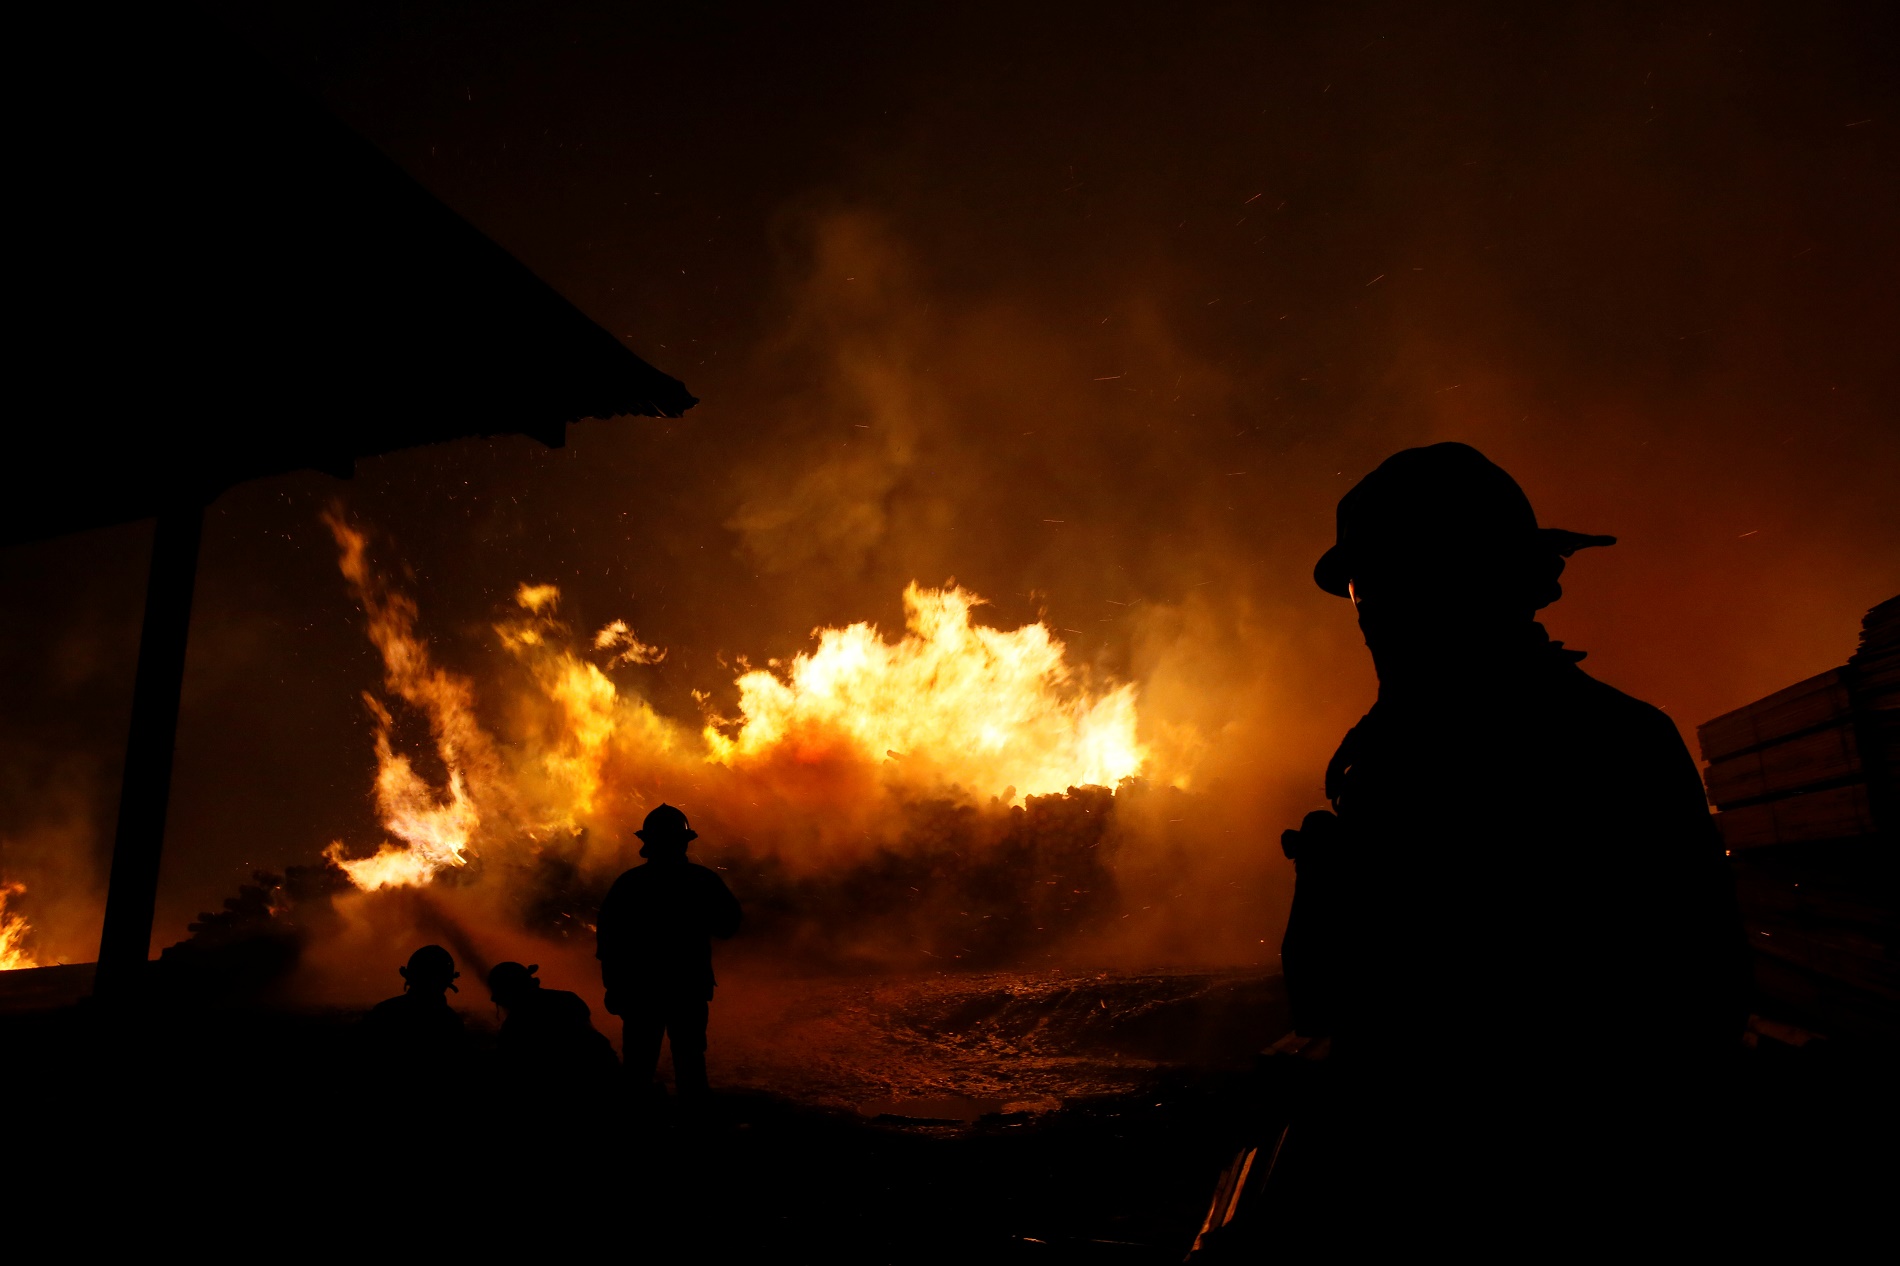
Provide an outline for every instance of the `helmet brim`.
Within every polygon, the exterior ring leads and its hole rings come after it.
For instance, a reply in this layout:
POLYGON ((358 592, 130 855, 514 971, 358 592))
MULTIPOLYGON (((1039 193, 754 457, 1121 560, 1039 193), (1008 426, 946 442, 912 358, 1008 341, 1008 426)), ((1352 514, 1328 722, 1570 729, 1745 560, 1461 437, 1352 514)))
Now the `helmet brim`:
MULTIPOLYGON (((1325 592, 1340 597, 1350 597, 1350 585, 1355 567, 1354 561, 1342 545, 1335 545, 1322 555, 1314 569, 1314 582, 1325 592)), ((1538 551, 1566 558, 1581 549, 1614 545, 1617 541, 1615 536, 1579 533, 1559 528, 1539 528, 1533 536, 1538 551)))

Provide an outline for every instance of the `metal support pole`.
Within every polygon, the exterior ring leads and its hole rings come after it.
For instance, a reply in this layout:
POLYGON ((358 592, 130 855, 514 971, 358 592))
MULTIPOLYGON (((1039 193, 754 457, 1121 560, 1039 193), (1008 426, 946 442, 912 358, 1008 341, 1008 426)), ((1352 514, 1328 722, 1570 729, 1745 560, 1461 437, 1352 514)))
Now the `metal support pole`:
POLYGON ((204 509, 199 503, 170 508, 159 516, 155 533, 114 848, 94 992, 98 998, 124 998, 136 993, 149 952, 174 757, 176 734, 204 509))

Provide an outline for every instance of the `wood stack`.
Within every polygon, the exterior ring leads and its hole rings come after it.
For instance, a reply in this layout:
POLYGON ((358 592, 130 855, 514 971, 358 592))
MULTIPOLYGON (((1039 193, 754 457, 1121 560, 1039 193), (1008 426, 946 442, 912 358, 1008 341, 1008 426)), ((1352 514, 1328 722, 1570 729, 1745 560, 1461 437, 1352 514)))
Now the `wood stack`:
POLYGON ((1864 620, 1861 646, 1849 664, 1854 676, 1858 712, 1867 756, 1868 779, 1877 817, 1890 842, 1900 837, 1900 596, 1874 607, 1864 620))
POLYGON ((1867 612, 1857 653, 1846 663, 1700 726, 1706 786, 1733 863, 1748 936, 1756 955, 1759 1007, 1840 1036, 1900 1037, 1900 725, 1900 596, 1867 612))

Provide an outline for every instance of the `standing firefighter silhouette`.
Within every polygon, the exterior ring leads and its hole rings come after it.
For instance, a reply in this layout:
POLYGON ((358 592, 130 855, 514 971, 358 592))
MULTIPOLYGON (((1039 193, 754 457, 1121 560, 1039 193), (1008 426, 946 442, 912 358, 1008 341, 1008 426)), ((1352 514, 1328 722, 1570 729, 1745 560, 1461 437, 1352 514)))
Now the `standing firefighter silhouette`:
POLYGON ((1358 1226, 1465 1236, 1529 1223, 1554 1229, 1670 1208, 1685 1216, 1706 1174, 1708 1114, 1745 1020, 1746 961, 1731 879, 1693 759, 1664 713, 1591 678, 1533 616, 1560 597, 1559 576, 1573 551, 1615 540, 1540 527, 1517 482, 1471 447, 1450 442, 1396 453, 1339 502, 1336 544, 1316 565, 1319 587, 1352 601, 1379 678, 1378 699, 1333 755, 1324 782, 1333 811, 1312 814, 1282 841, 1299 877, 1282 955, 1299 1033, 1331 1039, 1328 1097, 1301 1141, 1313 1208, 1339 1227, 1364 1212, 1358 1226))
POLYGON ((716 872, 685 860, 688 845, 696 836, 682 810, 663 803, 648 814, 639 832, 645 863, 622 874, 607 894, 598 919, 598 949, 608 1011, 623 1018, 623 1053, 628 1073, 641 1088, 653 1082, 663 1035, 670 1041, 677 1090, 683 1102, 702 1102, 708 1090, 705 1057, 709 1005, 716 985, 711 963, 711 937, 728 938, 737 931, 741 917, 739 905, 716 872))

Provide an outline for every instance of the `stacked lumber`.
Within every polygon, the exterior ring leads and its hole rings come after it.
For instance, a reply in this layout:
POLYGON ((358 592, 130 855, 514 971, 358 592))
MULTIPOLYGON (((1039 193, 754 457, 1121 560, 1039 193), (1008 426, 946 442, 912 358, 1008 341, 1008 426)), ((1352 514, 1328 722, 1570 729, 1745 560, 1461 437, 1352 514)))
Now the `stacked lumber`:
POLYGON ((1850 838, 1873 833, 1847 668, 1837 668, 1808 679, 1704 724, 1697 731, 1704 759, 1709 763, 1705 778, 1710 800, 1722 812, 1717 820, 1730 850, 1782 843, 1850 838))
POLYGON ((1861 645, 1849 662, 1862 743, 1866 751, 1866 777, 1876 813, 1890 842, 1900 837, 1900 596, 1875 606, 1864 619, 1861 645))
POLYGON ((1849 662, 1710 721, 1699 728, 1708 794, 1732 861, 1764 1007, 1844 1035, 1900 1037, 1900 781, 1900 596, 1867 612, 1858 649, 1849 662))

